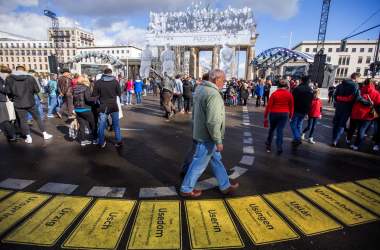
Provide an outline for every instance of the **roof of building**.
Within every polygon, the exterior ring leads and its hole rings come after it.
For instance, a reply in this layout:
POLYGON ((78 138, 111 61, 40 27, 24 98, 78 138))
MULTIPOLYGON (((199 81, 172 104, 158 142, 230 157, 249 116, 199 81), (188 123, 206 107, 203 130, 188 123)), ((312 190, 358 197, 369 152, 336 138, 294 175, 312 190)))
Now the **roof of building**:
POLYGON ((142 50, 142 49, 132 45, 114 45, 112 46, 100 46, 84 47, 77 47, 77 49, 89 49, 87 50, 96 49, 106 49, 123 48, 134 48, 138 50, 142 50))
MULTIPOLYGON (((347 40, 347 44, 376 44, 377 42, 377 40, 373 40, 367 39, 369 40, 347 40)), ((304 40, 306 41, 302 41, 295 45, 292 49, 295 49, 302 45, 316 45, 317 43, 317 41, 315 40, 304 40)), ((325 45, 340 45, 341 41, 339 40, 327 40, 329 41, 325 41, 325 45)))

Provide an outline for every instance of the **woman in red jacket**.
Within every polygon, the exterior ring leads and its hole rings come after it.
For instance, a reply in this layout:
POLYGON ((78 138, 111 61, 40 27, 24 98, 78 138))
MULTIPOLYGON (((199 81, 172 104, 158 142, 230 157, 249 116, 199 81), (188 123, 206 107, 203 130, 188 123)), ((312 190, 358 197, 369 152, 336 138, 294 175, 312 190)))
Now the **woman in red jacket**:
POLYGON ((276 131, 276 137, 277 153, 280 154, 283 152, 282 143, 283 145, 283 131, 287 123, 288 118, 292 118, 294 110, 294 103, 292 94, 288 90, 288 86, 285 81, 281 81, 278 86, 278 88, 270 97, 268 103, 265 110, 264 119, 264 126, 268 128, 268 114, 270 127, 266 144, 267 153, 271 151, 271 145, 273 138, 275 129, 276 131))
POLYGON ((314 90, 314 97, 312 101, 311 108, 308 114, 308 123, 307 127, 303 130, 302 137, 302 139, 305 139, 305 133, 309 131, 310 130, 308 139, 308 143, 315 144, 315 142, 313 138, 313 135, 316 123, 317 123, 317 119, 321 119, 322 115, 322 102, 320 98, 319 97, 319 89, 315 89, 317 90, 314 90))
POLYGON ((350 143, 353 135, 356 129, 358 130, 356 140, 350 147, 354 150, 358 150, 365 136, 365 133, 372 120, 374 119, 374 107, 375 107, 380 105, 380 94, 375 88, 372 80, 368 78, 365 81, 363 85, 360 89, 361 95, 365 100, 369 100, 372 104, 371 106, 366 106, 359 102, 356 102, 353 107, 350 120, 350 125, 347 137, 347 142, 350 143))

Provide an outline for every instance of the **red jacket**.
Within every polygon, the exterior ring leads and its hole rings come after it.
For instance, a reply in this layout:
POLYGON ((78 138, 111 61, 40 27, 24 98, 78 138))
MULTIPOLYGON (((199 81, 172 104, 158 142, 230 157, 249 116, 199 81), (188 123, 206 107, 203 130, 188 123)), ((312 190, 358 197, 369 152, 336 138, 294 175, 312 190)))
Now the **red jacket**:
POLYGON ((322 101, 318 98, 314 98, 312 101, 311 108, 308 115, 311 118, 319 118, 321 116, 322 112, 322 101))
MULTIPOLYGON (((371 106, 366 106, 359 102, 356 102, 353 107, 351 115, 351 119, 360 120, 373 120, 374 118, 372 113, 371 112, 371 106)), ((370 85, 364 85, 364 86, 360 88, 361 94, 361 95, 365 100, 369 100, 370 99, 374 105, 375 106, 376 106, 380 105, 380 93, 377 91, 372 83, 368 84, 370 85)))
POLYGON ((268 104, 266 107, 264 116, 266 120, 267 118, 269 113, 289 113, 289 117, 293 117, 294 107, 294 102, 292 94, 287 90, 285 89, 278 89, 271 95, 269 99, 268 104))

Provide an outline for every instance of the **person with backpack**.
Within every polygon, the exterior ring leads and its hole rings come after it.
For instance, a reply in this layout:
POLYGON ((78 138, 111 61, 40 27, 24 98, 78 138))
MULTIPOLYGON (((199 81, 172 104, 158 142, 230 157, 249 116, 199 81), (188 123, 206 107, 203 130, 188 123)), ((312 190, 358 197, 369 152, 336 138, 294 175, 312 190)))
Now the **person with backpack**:
POLYGON ((380 106, 380 94, 375 88, 370 78, 367 78, 364 82, 363 86, 360 88, 360 92, 363 99, 369 101, 371 105, 363 105, 360 101, 356 101, 353 106, 350 119, 350 124, 349 129, 347 135, 347 142, 351 143, 350 148, 355 151, 359 150, 360 147, 365 137, 366 132, 371 123, 376 117, 375 112, 377 115, 376 108, 380 106), (357 134, 355 142, 352 142, 352 137, 357 129, 357 134))
POLYGON ((48 113, 47 117, 50 118, 54 118, 54 113, 56 113, 58 117, 62 117, 61 116, 59 112, 58 97, 58 89, 57 76, 58 75, 54 74, 51 76, 51 80, 48 81, 47 89, 48 97, 48 113))
POLYGON ((79 125, 79 133, 78 133, 81 146, 85 146, 93 143, 96 144, 97 134, 97 130, 95 121, 94 116, 92 112, 92 107, 95 103, 97 99, 96 97, 91 97, 90 82, 87 77, 79 76, 77 79, 77 84, 73 88, 73 100, 74 108, 77 118, 79 125), (85 128, 88 127, 89 131, 92 136, 91 140, 86 139, 85 128))

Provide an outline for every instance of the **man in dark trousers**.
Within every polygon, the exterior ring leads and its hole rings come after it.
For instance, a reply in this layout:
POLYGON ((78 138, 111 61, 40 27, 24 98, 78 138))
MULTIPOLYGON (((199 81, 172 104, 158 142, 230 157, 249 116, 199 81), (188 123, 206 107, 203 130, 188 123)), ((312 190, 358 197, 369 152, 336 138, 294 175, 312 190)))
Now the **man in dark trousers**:
POLYGON ((298 85, 292 92, 294 100, 294 114, 291 120, 290 124, 293 136, 293 141, 292 143, 295 148, 301 144, 302 128, 303 121, 306 115, 309 113, 311 106, 313 98, 313 89, 309 86, 310 82, 309 76, 303 76, 301 80, 301 84, 298 85))
POLYGON ((121 95, 121 89, 117 80, 112 74, 112 70, 108 68, 104 70, 104 73, 99 80, 95 82, 93 93, 93 96, 97 97, 99 101, 99 106, 98 110, 99 114, 98 119, 98 144, 101 148, 105 148, 106 144, 105 137, 105 130, 107 126, 107 121, 109 114, 112 119, 112 124, 116 139, 115 146, 118 147, 122 146, 122 140, 120 128, 119 117, 119 109, 117 103, 117 97, 121 95))
POLYGON ((36 105, 34 95, 40 92, 39 87, 34 77, 26 72, 24 66, 17 66, 15 71, 7 77, 6 84, 7 92, 13 101, 17 118, 21 132, 22 136, 26 137, 25 142, 31 145, 32 139, 29 126, 27 123, 27 114, 30 113, 35 121, 36 121, 42 134, 44 139, 47 140, 51 139, 53 136, 45 131, 45 126, 36 105))
MULTIPOLYGON (((63 98, 63 102, 62 106, 63 108, 64 106, 67 111, 67 115, 69 119, 71 119, 75 118, 74 114, 73 97, 73 92, 71 84, 71 74, 69 69, 63 69, 62 71, 62 75, 59 77, 58 82, 59 98, 63 98)), ((61 111, 56 114, 60 117, 62 117, 62 108, 61 111)))
POLYGON ((336 88, 334 94, 335 108, 335 114, 333 120, 333 131, 332 146, 336 147, 342 134, 343 134, 346 127, 346 124, 351 114, 352 108, 355 102, 358 101, 365 105, 371 105, 370 101, 366 100, 361 97, 359 89, 358 80, 361 76, 360 73, 353 73, 350 78, 345 80, 340 84, 336 88))

